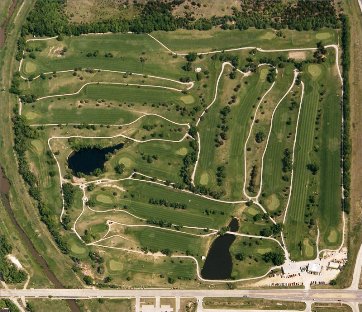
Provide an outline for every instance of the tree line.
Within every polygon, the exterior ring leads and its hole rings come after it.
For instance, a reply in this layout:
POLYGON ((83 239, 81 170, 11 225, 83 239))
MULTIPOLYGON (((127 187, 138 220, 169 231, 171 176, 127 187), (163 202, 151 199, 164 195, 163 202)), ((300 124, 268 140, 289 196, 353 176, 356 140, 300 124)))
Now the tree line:
POLYGON ((88 33, 121 32, 149 33, 156 30, 172 31, 182 28, 187 29, 208 30, 215 26, 219 26, 223 29, 238 29, 243 30, 253 27, 261 29, 270 27, 276 29, 317 30, 323 27, 339 28, 339 20, 332 0, 315 1, 297 0, 296 3, 282 0, 270 1, 246 0, 242 2, 240 10, 233 8, 233 13, 222 17, 202 18, 195 19, 190 13, 184 17, 174 16, 172 11, 175 6, 180 5, 179 1, 162 2, 158 1, 148 1, 143 5, 137 4, 141 9, 139 14, 132 19, 114 18, 86 23, 76 23, 70 22, 65 13, 66 0, 37 0, 33 9, 29 14, 22 30, 22 36, 30 34, 37 36, 55 36, 60 34, 71 35, 78 35, 88 33))

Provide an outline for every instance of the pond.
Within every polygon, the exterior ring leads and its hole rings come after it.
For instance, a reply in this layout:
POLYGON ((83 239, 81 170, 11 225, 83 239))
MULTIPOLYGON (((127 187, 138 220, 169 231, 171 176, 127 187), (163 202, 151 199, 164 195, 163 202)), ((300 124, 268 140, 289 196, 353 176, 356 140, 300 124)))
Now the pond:
POLYGON ((94 147, 90 147, 82 148, 74 152, 69 156, 68 161, 68 167, 72 170, 74 174, 81 173, 88 175, 92 174, 97 168, 103 170, 106 159, 106 155, 122 148, 124 144, 118 144, 118 145, 102 148, 94 147))
MULTIPOLYGON (((235 235, 230 234, 226 234, 216 238, 212 244, 210 248, 204 264, 203 268, 201 272, 201 276, 206 279, 215 280, 219 280, 230 279, 233 265, 232 258, 229 249, 232 244, 236 239, 235 235)), ((234 217, 229 224, 230 231, 235 232, 238 230, 239 226, 238 220, 234 217)))

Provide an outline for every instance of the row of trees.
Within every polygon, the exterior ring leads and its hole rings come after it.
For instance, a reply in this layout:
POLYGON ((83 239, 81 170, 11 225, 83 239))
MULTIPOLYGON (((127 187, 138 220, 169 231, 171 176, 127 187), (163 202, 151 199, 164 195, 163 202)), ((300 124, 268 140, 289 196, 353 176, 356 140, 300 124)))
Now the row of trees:
POLYGON ((351 177, 350 179, 351 156, 350 126, 350 116, 349 93, 349 75, 350 59, 349 48, 350 44, 349 23, 348 16, 342 14, 341 18, 342 24, 342 62, 343 70, 342 74, 343 80, 343 86, 342 109, 344 124, 343 123, 342 142, 342 157, 343 175, 342 179, 344 190, 344 196, 342 205, 343 209, 348 214, 350 210, 350 185, 351 177))
POLYGON ((177 209, 183 209, 183 210, 187 208, 187 205, 183 203, 177 202, 169 202, 168 200, 164 199, 160 199, 150 198, 149 201, 150 204, 162 206, 169 207, 177 209))
POLYGON ((32 34, 38 36, 55 36, 60 34, 73 35, 95 32, 124 32, 147 33, 158 30, 171 31, 181 28, 203 30, 210 30, 213 26, 222 25, 223 30, 236 28, 243 30, 253 26, 260 29, 270 27, 277 29, 287 28, 301 30, 315 30, 325 27, 337 28, 339 23, 332 0, 327 0, 315 2, 303 0, 298 0, 296 4, 292 2, 270 1, 265 2, 255 1, 243 1, 240 11, 234 8, 233 14, 221 17, 203 18, 196 19, 189 14, 185 17, 175 17, 171 12, 178 3, 174 1, 169 2, 153 1, 148 1, 142 6, 138 4, 141 9, 139 15, 129 20, 121 18, 116 18, 88 23, 70 23, 64 12, 65 0, 37 0, 33 10, 29 14, 27 20, 22 29, 22 35, 32 34))
POLYGON ((13 123, 14 137, 14 149, 17 155, 18 163, 18 169, 20 174, 29 188, 29 194, 36 202, 42 220, 47 226, 55 241, 62 252, 67 254, 69 251, 68 246, 62 237, 59 230, 60 228, 56 217, 46 204, 44 203, 36 176, 31 171, 26 158, 26 152, 29 145, 29 141, 38 137, 38 134, 36 130, 29 127, 26 123, 25 119, 16 112, 12 119, 13 123))

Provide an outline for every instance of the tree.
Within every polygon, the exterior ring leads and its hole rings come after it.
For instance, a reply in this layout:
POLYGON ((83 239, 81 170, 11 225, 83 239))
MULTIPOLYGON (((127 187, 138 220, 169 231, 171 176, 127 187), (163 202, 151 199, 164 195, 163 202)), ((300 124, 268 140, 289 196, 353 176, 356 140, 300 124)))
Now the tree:
POLYGON ((236 254, 235 257, 237 260, 242 261, 243 261, 245 257, 244 257, 243 253, 240 252, 236 254))
POLYGON ((92 277, 91 277, 87 275, 86 274, 83 278, 83 280, 86 284, 87 285, 93 285, 93 281, 92 277))
POLYGON ((117 164, 114 168, 116 173, 121 174, 123 174, 125 167, 126 166, 122 163, 117 164))
POLYGON ((191 62, 195 61, 197 57, 197 53, 193 52, 189 52, 185 57, 188 62, 191 62))
POLYGON ((313 163, 309 163, 308 165, 307 163, 307 169, 314 175, 316 175, 319 169, 319 166, 318 165, 313 163))
POLYGON ((142 55, 140 58, 140 60, 142 67, 142 72, 143 72, 145 61, 146 63, 147 58, 143 57, 142 55))
POLYGON ((283 264, 285 260, 285 255, 279 252, 267 252, 269 253, 265 253, 262 257, 265 262, 272 262, 274 265, 279 266, 283 264))
POLYGON ((256 133, 255 137, 255 141, 258 143, 260 143, 265 140, 265 134, 263 132, 259 131, 260 132, 256 133))

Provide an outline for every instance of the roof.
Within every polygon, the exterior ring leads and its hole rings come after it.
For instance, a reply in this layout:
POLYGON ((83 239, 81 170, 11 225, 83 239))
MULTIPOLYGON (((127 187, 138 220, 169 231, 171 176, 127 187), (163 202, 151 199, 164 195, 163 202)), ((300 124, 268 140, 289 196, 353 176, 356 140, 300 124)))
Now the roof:
POLYGON ((320 273, 321 271, 321 265, 318 263, 310 262, 312 263, 309 263, 308 267, 308 271, 314 273, 320 273))
POLYGON ((284 274, 296 274, 300 273, 300 264, 299 264, 295 262, 288 262, 287 264, 283 265, 282 269, 284 274))
POLYGON ((340 266, 340 264, 336 262, 330 262, 328 266, 329 268, 338 269, 340 266))

